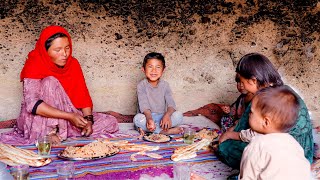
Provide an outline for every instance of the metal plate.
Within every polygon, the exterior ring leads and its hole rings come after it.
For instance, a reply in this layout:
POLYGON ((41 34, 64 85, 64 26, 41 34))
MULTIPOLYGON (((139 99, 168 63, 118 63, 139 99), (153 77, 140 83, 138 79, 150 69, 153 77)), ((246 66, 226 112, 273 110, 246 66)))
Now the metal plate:
POLYGON ((166 141, 157 142, 159 141, 153 141, 146 138, 146 137, 151 135, 154 133, 147 133, 144 137, 143 135, 143 140, 156 143, 161 143, 170 142, 172 139, 172 137, 167 135, 164 135, 170 139, 166 141))
POLYGON ((76 158, 63 156, 62 154, 64 150, 60 151, 57 156, 60 158, 68 160, 73 160, 77 161, 84 160, 95 160, 104 158, 116 155, 118 153, 119 153, 120 150, 118 148, 117 151, 111 154, 105 155, 106 156, 91 157, 87 157, 83 158, 77 157, 76 158))

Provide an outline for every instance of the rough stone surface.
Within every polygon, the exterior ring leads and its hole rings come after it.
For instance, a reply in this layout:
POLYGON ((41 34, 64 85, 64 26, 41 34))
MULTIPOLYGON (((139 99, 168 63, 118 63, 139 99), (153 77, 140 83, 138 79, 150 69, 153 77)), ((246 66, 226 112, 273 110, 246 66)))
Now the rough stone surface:
POLYGON ((95 111, 104 111, 111 110, 126 114, 134 114, 136 110, 136 85, 144 76, 140 69, 142 59, 148 52, 153 51, 161 52, 165 55, 168 66, 163 78, 170 83, 178 108, 182 112, 200 107, 208 103, 232 103, 238 95, 234 80, 234 68, 240 57, 249 52, 260 52, 269 57, 281 73, 286 83, 297 89, 304 99, 315 121, 320 122, 320 92, 319 88, 320 66, 320 3, 316 0, 276 0, 270 1, 248 0, 185 0, 181 1, 163 0, 147 0, 143 1, 129 0, 75 0, 71 1, 51 0, 1 0, 0 7, 0 79, 1 83, 0 96, 0 120, 15 118, 19 115, 22 93, 22 85, 19 81, 19 75, 29 51, 33 49, 36 41, 42 29, 51 24, 61 25, 68 29, 73 38, 74 50, 74 56, 80 61, 94 104, 95 111))

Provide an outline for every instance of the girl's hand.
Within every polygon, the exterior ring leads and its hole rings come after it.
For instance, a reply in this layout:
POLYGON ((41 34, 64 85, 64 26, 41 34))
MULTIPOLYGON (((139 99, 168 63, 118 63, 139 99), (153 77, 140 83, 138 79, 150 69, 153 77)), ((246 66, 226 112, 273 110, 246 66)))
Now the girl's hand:
POLYGON ((87 124, 82 130, 81 135, 83 136, 87 136, 87 137, 91 135, 93 132, 92 126, 92 122, 90 121, 89 120, 87 124))
POLYGON ((155 131, 156 127, 154 122, 153 119, 148 119, 147 122, 147 129, 152 132, 155 131))
POLYGON ((222 134, 219 138, 219 144, 231 138, 229 136, 230 131, 226 131, 226 132, 222 134))
POLYGON ((171 128, 172 127, 172 123, 169 115, 164 115, 160 123, 160 127, 164 130, 166 131, 167 130, 171 128))
POLYGON ((88 121, 86 120, 80 115, 76 113, 71 113, 71 118, 69 120, 71 124, 79 128, 85 128, 88 123, 88 121))

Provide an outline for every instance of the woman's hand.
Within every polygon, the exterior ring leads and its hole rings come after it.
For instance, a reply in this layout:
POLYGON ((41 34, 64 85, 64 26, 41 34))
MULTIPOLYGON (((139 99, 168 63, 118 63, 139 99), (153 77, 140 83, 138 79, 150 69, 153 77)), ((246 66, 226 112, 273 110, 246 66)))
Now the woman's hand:
POLYGON ((93 132, 92 123, 93 122, 89 121, 88 122, 84 128, 82 130, 81 135, 84 136, 90 136, 93 132))
POLYGON ((153 119, 148 119, 147 122, 147 129, 152 132, 155 131, 156 127, 153 119))
POLYGON ((75 126, 79 128, 85 128, 88 123, 88 121, 86 120, 80 115, 76 113, 71 113, 71 117, 69 119, 70 123, 75 126))

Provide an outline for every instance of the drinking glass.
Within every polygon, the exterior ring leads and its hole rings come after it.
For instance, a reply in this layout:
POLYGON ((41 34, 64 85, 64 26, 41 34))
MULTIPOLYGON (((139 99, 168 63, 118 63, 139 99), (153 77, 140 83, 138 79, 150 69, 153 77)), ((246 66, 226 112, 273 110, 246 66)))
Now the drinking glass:
POLYGON ((38 154, 42 156, 49 156, 50 154, 51 149, 51 145, 52 145, 50 140, 50 136, 46 135, 47 136, 42 136, 38 138, 37 146, 38 148, 38 154))
POLYGON ((186 128, 184 131, 183 137, 184 141, 184 143, 188 144, 192 144, 194 142, 195 134, 195 130, 194 130, 190 128, 186 128))
POLYGON ((11 175, 12 175, 14 180, 29 180, 29 166, 27 165, 18 165, 16 166, 12 166, 10 169, 11 175))
POLYGON ((75 170, 74 163, 70 161, 64 161, 66 162, 59 163, 56 167, 57 172, 58 176, 58 180, 73 180, 74 178, 74 172, 75 170))

